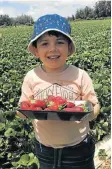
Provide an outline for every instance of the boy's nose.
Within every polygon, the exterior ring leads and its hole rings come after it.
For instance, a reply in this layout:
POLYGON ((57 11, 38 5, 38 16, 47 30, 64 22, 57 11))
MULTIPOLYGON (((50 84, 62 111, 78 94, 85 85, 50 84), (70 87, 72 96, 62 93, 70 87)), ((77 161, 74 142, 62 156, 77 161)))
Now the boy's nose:
POLYGON ((56 51, 57 49, 55 44, 51 44, 53 45, 50 45, 49 51, 52 52, 52 51, 56 51))

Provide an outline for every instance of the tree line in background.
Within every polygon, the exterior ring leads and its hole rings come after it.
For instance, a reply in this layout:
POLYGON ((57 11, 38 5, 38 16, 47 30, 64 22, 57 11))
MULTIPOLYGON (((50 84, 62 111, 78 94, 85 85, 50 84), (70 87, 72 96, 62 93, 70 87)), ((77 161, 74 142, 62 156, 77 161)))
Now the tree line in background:
MULTIPOLYGON (((85 19, 94 19, 107 17, 111 17, 111 1, 98 1, 97 3, 96 1, 94 8, 91 8, 87 6, 83 9, 79 9, 77 10, 75 15, 71 15, 73 16, 67 18, 68 20, 85 19)), ((33 18, 31 16, 25 15, 18 16, 14 18, 9 17, 8 15, 0 15, 0 26, 9 26, 26 25, 32 25, 34 22, 33 18)))
POLYGON ((78 9, 76 12, 75 17, 73 14, 72 17, 68 17, 69 20, 82 19, 95 19, 100 18, 111 17, 111 1, 98 1, 97 3, 96 1, 94 8, 91 8, 87 6, 83 9, 78 9))
POLYGON ((31 16, 25 15, 18 16, 14 18, 12 18, 7 15, 0 15, 0 26, 10 26, 25 25, 32 25, 34 22, 33 18, 31 16))

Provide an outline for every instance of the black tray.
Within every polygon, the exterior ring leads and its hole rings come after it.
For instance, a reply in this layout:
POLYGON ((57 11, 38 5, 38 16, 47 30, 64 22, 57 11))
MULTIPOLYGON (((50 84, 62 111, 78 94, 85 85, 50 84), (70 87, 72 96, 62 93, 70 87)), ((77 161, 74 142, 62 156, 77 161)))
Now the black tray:
POLYGON ((79 121, 86 117, 87 116, 92 112, 93 112, 93 108, 92 104, 88 101, 75 101, 75 104, 78 105, 83 104, 87 107, 88 111, 86 112, 73 112, 57 111, 47 111, 43 110, 39 111, 23 110, 18 109, 19 113, 20 112, 28 118, 32 119, 45 120, 58 120, 73 121, 79 121))

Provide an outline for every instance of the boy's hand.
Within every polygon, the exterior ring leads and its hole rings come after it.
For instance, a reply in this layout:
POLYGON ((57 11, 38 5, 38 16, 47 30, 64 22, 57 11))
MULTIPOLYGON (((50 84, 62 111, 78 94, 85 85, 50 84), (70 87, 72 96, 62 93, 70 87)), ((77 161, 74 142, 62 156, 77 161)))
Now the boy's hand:
POLYGON ((23 115, 23 114, 18 111, 17 110, 16 115, 19 116, 21 118, 26 119, 27 117, 23 115))

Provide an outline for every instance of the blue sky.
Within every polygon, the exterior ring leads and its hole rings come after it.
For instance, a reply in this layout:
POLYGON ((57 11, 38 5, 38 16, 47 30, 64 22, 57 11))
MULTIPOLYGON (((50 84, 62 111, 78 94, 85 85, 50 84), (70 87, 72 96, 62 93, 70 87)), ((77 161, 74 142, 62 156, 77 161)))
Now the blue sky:
POLYGON ((19 15, 23 14, 30 15, 32 16, 34 20, 41 16, 42 15, 50 13, 56 13, 66 17, 69 16, 75 15, 77 9, 84 8, 86 6, 88 6, 92 8, 95 4, 96 1, 97 3, 97 0, 31 0, 33 1, 25 0, 6 0, 0 0, 0 14, 7 14, 11 17, 21 16, 19 15))

